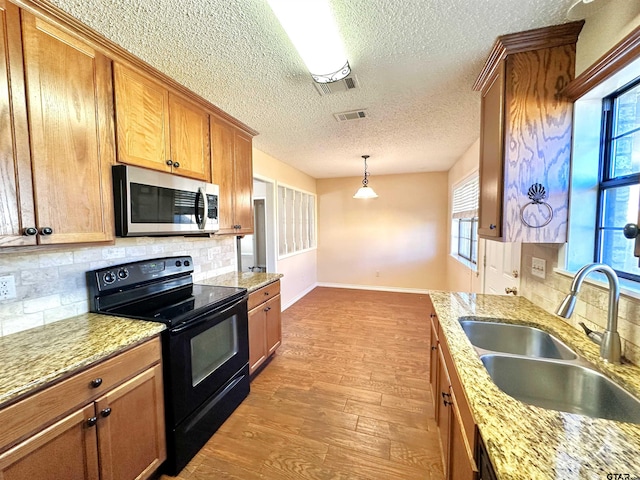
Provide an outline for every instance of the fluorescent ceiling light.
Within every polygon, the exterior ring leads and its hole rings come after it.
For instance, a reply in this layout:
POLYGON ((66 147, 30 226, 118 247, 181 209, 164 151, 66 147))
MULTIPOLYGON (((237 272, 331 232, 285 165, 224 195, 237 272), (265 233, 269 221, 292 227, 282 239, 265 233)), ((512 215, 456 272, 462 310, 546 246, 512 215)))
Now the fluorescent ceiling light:
POLYGON ((337 81, 346 77, 351 71, 335 21, 327 0, 267 0, 273 11, 302 58, 315 81, 321 83, 327 83, 337 81))

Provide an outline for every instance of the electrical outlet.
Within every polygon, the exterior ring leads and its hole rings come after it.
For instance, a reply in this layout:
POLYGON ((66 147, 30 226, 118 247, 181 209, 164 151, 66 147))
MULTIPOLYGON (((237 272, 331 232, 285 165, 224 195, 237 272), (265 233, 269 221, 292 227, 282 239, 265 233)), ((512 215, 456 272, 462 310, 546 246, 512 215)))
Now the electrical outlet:
POLYGON ((378 271, 376 271, 376 275, 374 276, 379 277, 380 277, 380 272, 378 271))
POLYGON ((545 279, 546 275, 546 260, 534 257, 532 257, 531 273, 532 275, 540 278, 545 279))
POLYGON ((13 275, 4 276, 0 277, 0 301, 14 299, 16 298, 15 279, 13 275))

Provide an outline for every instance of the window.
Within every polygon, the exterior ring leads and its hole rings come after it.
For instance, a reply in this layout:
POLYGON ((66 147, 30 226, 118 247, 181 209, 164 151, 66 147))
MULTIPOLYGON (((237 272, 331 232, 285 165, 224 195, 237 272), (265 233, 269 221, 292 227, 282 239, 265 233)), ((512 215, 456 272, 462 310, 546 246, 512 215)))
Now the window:
POLYGON ((479 179, 477 173, 455 186, 453 191, 452 212, 452 231, 451 254, 476 268, 477 264, 478 240, 478 232, 477 234, 478 219, 479 179))
POLYGON ((633 256, 634 242, 625 238, 622 232, 625 223, 638 223, 638 210, 640 203, 640 77, 633 82, 603 99, 601 159, 595 246, 595 260, 609 265, 614 268, 620 277, 640 281, 640 270, 637 257, 633 256))
POLYGON ((277 205, 278 217, 278 232, 279 256, 284 256, 316 248, 316 230, 315 195, 309 194, 296 189, 279 185, 277 205))

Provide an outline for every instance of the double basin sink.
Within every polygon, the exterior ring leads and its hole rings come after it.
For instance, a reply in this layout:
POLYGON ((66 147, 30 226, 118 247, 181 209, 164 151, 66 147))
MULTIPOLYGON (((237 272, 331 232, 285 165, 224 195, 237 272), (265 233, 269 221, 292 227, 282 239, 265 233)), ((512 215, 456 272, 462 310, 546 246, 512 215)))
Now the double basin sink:
POLYGON ((544 408, 599 418, 640 424, 640 401, 614 382, 589 366, 587 362, 561 341, 548 333, 533 327, 488 321, 481 321, 462 318, 459 323, 479 355, 493 382, 505 393, 525 403, 544 408))

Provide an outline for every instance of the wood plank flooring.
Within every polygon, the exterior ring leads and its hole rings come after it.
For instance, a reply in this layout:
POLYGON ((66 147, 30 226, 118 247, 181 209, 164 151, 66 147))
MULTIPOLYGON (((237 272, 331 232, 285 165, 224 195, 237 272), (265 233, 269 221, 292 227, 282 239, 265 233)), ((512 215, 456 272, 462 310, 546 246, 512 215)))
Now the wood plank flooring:
POLYGON ((429 390, 429 333, 426 295, 326 288, 318 287, 283 313, 283 341, 274 358, 252 383, 250 395, 179 475, 180 480, 231 479, 244 480, 263 479, 443 480, 441 453, 429 390))

